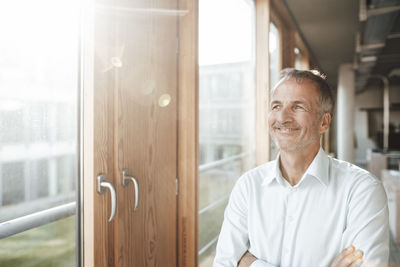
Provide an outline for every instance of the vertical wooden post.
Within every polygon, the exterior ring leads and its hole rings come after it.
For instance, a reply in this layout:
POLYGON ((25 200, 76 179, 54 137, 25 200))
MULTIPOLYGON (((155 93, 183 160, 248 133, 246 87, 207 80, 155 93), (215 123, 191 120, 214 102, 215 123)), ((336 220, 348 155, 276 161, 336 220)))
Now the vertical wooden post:
POLYGON ((267 117, 269 102, 269 35, 270 13, 270 0, 255 0, 256 8, 256 130, 256 165, 259 165, 269 160, 269 156, 270 144, 267 117))
POLYGON ((85 15, 83 19, 85 26, 81 35, 83 48, 82 51, 83 58, 82 63, 82 85, 81 102, 83 114, 81 125, 82 144, 81 157, 81 167, 82 191, 83 199, 82 197, 83 212, 81 215, 82 234, 83 234, 81 245, 83 245, 82 261, 84 266, 90 267, 94 266, 94 231, 93 227, 94 223, 94 190, 95 186, 94 179, 94 157, 93 153, 94 149, 94 89, 94 29, 94 13, 92 13, 86 4, 85 15))
POLYGON ((179 9, 188 13, 179 17, 179 42, 178 65, 178 179, 179 183, 178 192, 178 267, 195 267, 198 263, 198 0, 178 0, 179 9))
POLYGON ((295 34, 294 30, 290 27, 286 25, 285 26, 283 30, 283 40, 284 40, 282 44, 283 45, 282 54, 282 68, 293 68, 295 64, 295 55, 294 51, 295 45, 295 34))

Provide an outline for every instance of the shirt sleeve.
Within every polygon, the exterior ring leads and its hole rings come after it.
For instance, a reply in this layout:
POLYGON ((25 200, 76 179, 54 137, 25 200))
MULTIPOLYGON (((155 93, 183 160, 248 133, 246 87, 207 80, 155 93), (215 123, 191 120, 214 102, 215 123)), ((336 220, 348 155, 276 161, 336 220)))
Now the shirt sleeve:
POLYGON ((239 260, 248 249, 249 247, 248 227, 247 220, 247 198, 248 200, 247 190, 244 177, 241 177, 235 185, 230 196, 229 202, 225 210, 224 219, 218 241, 216 251, 216 255, 214 261, 214 267, 227 267, 229 266, 236 267, 239 260))
POLYGON ((363 251, 364 266, 388 266, 389 256, 389 231, 388 214, 387 197, 381 182, 377 181, 371 182, 372 179, 367 179, 355 187, 349 198, 346 229, 344 230, 342 248, 352 245, 363 251))

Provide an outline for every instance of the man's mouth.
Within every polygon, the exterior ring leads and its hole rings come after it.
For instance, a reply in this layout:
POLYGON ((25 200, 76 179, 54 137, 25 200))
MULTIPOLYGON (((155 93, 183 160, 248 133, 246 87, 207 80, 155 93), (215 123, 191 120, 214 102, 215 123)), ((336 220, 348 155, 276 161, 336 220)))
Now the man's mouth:
POLYGON ((291 133, 299 130, 299 128, 297 127, 273 127, 275 131, 277 131, 281 133, 291 133))

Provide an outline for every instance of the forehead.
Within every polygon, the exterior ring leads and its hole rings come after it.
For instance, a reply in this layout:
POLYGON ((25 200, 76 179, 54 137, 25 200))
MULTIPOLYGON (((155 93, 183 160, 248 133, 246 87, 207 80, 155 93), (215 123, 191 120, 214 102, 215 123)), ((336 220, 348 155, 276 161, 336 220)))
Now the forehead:
POLYGON ((278 84, 276 88, 274 89, 271 97, 271 101, 300 101, 311 102, 318 101, 320 94, 314 82, 305 79, 300 82, 293 80, 285 80, 278 84))

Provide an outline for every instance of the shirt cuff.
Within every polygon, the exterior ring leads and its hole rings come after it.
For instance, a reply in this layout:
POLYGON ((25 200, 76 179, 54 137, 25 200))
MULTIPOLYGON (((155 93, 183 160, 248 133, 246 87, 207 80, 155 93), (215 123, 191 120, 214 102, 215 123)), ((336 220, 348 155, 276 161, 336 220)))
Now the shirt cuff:
POLYGON ((250 266, 251 267, 276 267, 276 266, 261 260, 257 259, 257 260, 253 262, 250 266))

